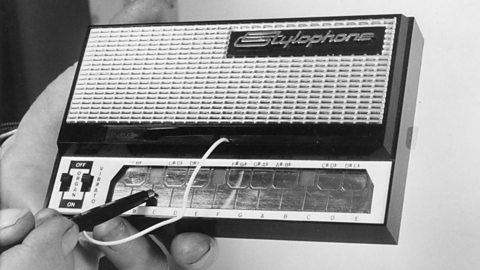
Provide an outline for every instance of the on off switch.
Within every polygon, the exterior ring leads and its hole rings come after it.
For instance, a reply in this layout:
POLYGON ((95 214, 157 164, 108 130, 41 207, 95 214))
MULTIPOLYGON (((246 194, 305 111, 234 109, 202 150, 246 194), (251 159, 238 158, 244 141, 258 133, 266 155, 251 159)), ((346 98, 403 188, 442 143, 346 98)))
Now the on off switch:
POLYGON ((72 180, 73 176, 67 173, 62 173, 60 179, 61 184, 60 189, 61 192, 64 192, 69 190, 72 180))
POLYGON ((93 181, 93 176, 89 174, 83 174, 81 178, 82 185, 81 190, 81 192, 86 192, 90 191, 93 181))

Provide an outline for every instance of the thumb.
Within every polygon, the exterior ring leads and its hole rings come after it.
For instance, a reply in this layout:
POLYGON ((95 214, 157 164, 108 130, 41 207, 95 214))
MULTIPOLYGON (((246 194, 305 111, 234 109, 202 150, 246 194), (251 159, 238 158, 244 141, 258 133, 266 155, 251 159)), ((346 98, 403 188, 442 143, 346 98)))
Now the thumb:
POLYGON ((1 248, 20 243, 35 226, 35 222, 33 214, 27 209, 5 209, 0 211, 0 248, 1 248))
POLYGON ((23 243, 40 251, 43 250, 48 250, 49 253, 62 256, 69 254, 75 247, 78 241, 78 234, 79 236, 78 227, 72 221, 64 217, 58 212, 52 209, 43 209, 36 214, 36 227, 25 239, 23 243))
MULTIPOLYGON (((145 270, 156 269, 166 269, 168 265, 165 255, 161 251, 151 240, 145 237, 141 237, 139 238, 119 245, 100 247, 100 248, 109 260, 120 270, 127 269, 145 270)), ((137 231, 129 222, 122 218, 117 217, 110 220, 95 227, 93 231, 93 238, 104 241, 111 241, 125 238, 137 232, 137 231)))
POLYGON ((215 261, 218 254, 218 249, 216 240, 204 234, 192 232, 187 232, 178 235, 174 238, 171 247, 171 252, 174 259, 180 267, 176 269, 191 270, 197 270, 208 269, 213 263, 215 261))
POLYGON ((21 244, 16 245, 1 254, 0 263, 3 269, 32 269, 73 269, 74 259, 71 253, 78 240, 78 228, 73 222, 63 217, 56 211, 49 209, 44 209, 37 213, 35 223, 35 228, 30 231, 24 239, 21 244))

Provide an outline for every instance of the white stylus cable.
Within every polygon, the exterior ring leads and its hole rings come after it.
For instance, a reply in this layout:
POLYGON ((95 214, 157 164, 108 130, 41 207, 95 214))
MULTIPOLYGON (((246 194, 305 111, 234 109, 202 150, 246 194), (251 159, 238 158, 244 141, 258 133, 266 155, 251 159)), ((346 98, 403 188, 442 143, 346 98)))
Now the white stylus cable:
POLYGON ((182 203, 182 207, 179 215, 163 221, 156 224, 128 237, 119 240, 111 241, 100 241, 93 238, 84 231, 83 230, 83 234, 87 240, 91 241, 90 242, 100 246, 110 246, 122 244, 138 238, 147 234, 159 228, 164 226, 175 222, 181 219, 184 215, 186 211, 190 190, 197 175, 204 163, 210 155, 221 143, 230 141, 226 138, 221 138, 214 142, 198 162, 193 172, 188 181, 183 197, 182 203))

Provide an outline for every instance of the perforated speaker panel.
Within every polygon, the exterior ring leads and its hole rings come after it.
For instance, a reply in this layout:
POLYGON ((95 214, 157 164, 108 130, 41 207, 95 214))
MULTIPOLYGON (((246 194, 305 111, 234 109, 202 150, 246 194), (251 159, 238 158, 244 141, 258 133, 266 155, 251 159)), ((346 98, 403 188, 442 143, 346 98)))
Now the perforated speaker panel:
POLYGON ((274 22, 160 25, 97 27, 91 28, 76 82, 67 118, 67 123, 93 123, 124 124, 131 123, 168 125, 291 124, 348 123, 381 124, 383 119, 394 39, 396 21, 393 17, 383 19, 274 22), (381 26, 386 28, 381 53, 376 55, 346 55, 232 58, 227 56, 230 35, 232 31, 270 30, 274 29, 370 27, 381 26))

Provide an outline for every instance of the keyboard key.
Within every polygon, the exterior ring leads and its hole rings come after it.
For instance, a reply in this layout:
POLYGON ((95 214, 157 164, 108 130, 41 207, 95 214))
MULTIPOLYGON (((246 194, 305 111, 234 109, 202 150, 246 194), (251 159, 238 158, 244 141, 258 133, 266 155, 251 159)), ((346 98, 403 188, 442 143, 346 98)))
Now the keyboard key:
POLYGON ((148 167, 131 167, 129 168, 128 168, 122 180, 127 186, 141 186, 144 182, 145 184, 148 174, 148 167))
POLYGON ((217 185, 221 185, 226 183, 226 169, 214 168, 212 174, 212 184, 217 185))
POLYGON ((317 184, 320 189, 325 190, 340 190, 343 178, 341 171, 333 170, 319 170, 317 175, 318 179, 318 180, 317 184))
POLYGON ((146 186, 148 185, 144 185, 144 186, 137 187, 133 187, 132 190, 132 194, 135 194, 139 192, 148 190, 152 188, 152 186, 150 185, 146 186))
POLYGON ((280 210, 302 210, 305 198, 306 189, 303 187, 301 188, 296 188, 292 190, 284 190, 282 197, 280 210))
POLYGON ((163 186, 158 185, 154 185, 153 189, 158 196, 157 199, 157 206, 162 207, 169 207, 170 205, 172 194, 173 189, 171 188, 167 188, 163 186))
POLYGON ((319 211, 323 212, 326 211, 326 208, 328 200, 328 191, 321 190, 316 187, 307 187, 304 206, 304 211, 319 211))
MULTIPOLYGON (((202 187, 206 186, 209 182, 210 174, 210 169, 200 169, 195 178, 193 183, 192 187, 202 187)), ((194 170, 192 167, 191 169, 189 169, 187 177, 187 180, 188 182, 194 170)))
MULTIPOLYGON (((170 207, 178 207, 178 208, 182 207, 183 200, 185 192, 185 188, 174 188, 172 193, 172 197, 170 205, 170 207)), ((186 207, 190 207, 191 205, 192 197, 193 195, 191 190, 188 195, 186 207)))
POLYGON ((230 188, 247 188, 250 183, 252 175, 252 171, 250 170, 234 169, 230 169, 228 173, 228 178, 227 183, 230 188))
POLYGON ((336 212, 345 213, 350 212, 351 208, 352 201, 352 197, 353 195, 351 191, 330 191, 329 194, 328 202, 327 207, 327 212, 336 212))
POLYGON ((233 209, 235 204, 236 194, 237 190, 229 188, 227 185, 219 185, 216 190, 215 194, 214 205, 213 207, 219 209, 233 209))
POLYGON ((239 189, 237 192, 236 200, 235 205, 235 209, 255 210, 257 208, 259 191, 258 190, 246 189, 239 189))
POLYGON ((170 187, 182 187, 186 183, 187 169, 188 168, 182 168, 170 167, 172 168, 167 168, 166 173, 165 182, 165 186, 170 187))
POLYGON ((352 202, 351 212, 356 213, 370 213, 371 211, 371 207, 373 192, 373 184, 369 183, 364 190, 358 191, 353 191, 353 195, 352 202))
POLYGON ((302 186, 306 187, 309 186, 314 186, 315 182, 315 178, 316 172, 315 170, 302 170, 302 172, 300 174, 299 181, 299 185, 302 186))
POLYGON ((208 209, 212 208, 213 202, 214 202, 215 192, 215 187, 212 188, 210 185, 204 188, 194 188, 192 189, 193 195, 191 206, 193 208, 204 208, 208 209))
MULTIPOLYGON (((187 207, 205 209, 279 210, 286 211, 310 211, 348 213, 370 213, 373 193, 373 186, 366 170, 314 169, 300 169, 242 168, 213 168, 205 167, 200 170, 195 179, 189 195, 187 207)), ((113 197, 117 199, 152 187, 159 196, 156 203, 160 207, 181 207, 186 184, 195 168, 189 167, 140 167, 131 166, 127 170, 115 187, 113 197)))
POLYGON ((272 187, 274 171, 272 170, 253 170, 253 173, 251 183, 251 187, 254 189, 266 189, 272 187))
POLYGON ((151 167, 149 181, 154 185, 162 184, 164 182, 165 172, 165 168, 163 167, 153 167, 152 169, 151 167))
POLYGON ((112 198, 112 201, 131 195, 132 191, 132 188, 124 185, 124 184, 120 182, 115 186, 112 198))
POLYGON ((364 189, 367 184, 368 180, 368 174, 364 171, 359 171, 355 170, 353 171, 345 171, 343 175, 344 176, 343 181, 343 183, 342 187, 346 190, 360 190, 364 189))
POLYGON ((298 179, 299 173, 298 171, 276 171, 274 175, 274 187, 284 189, 282 188, 289 189, 296 187, 298 183, 298 179))
POLYGON ((258 206, 258 209, 265 210, 277 210, 280 208, 280 204, 282 195, 282 190, 268 189, 266 190, 260 190, 258 206))

